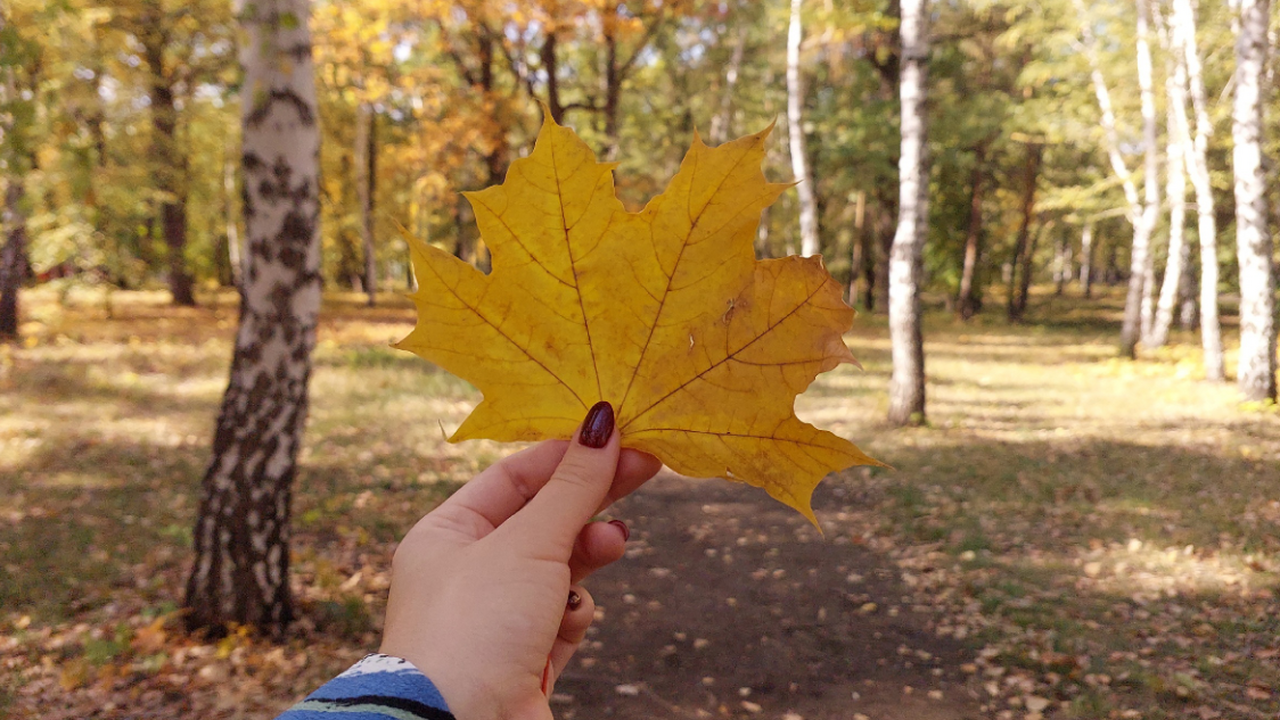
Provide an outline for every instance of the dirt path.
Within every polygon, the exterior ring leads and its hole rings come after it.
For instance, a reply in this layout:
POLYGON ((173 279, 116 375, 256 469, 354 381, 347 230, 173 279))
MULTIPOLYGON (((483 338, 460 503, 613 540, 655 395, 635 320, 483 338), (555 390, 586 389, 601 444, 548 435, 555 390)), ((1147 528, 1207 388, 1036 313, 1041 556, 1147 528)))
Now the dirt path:
POLYGON ((843 487, 820 493, 819 516, 838 525, 825 540, 799 515, 752 488, 722 482, 690 480, 664 474, 615 509, 634 528, 627 559, 593 577, 589 585, 600 611, 589 642, 556 688, 555 707, 560 718, 677 718, 754 717, 798 720, 873 719, 955 720, 978 717, 977 704, 965 687, 960 665, 969 660, 961 643, 935 637, 927 609, 913 610, 889 561, 862 545, 838 518, 856 502, 843 487))

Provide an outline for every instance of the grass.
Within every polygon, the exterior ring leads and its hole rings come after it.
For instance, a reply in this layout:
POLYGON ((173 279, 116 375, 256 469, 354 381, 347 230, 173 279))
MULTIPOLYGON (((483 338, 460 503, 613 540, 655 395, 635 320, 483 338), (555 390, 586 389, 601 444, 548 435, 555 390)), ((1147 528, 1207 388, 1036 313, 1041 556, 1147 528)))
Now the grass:
MULTIPOLYGON (((870 500, 862 518, 921 602, 939 607, 937 631, 975 644, 974 684, 998 716, 1010 699, 1038 693, 1053 700, 1054 717, 1274 717, 1280 710, 1280 612, 1280 414, 1239 406, 1233 386, 1202 383, 1196 337, 1176 332, 1173 345, 1129 362, 1115 358, 1118 295, 1090 301, 1036 295, 1028 325, 1010 326, 986 316, 965 327, 940 314, 928 317, 929 426, 899 431, 884 426, 889 343, 883 317, 861 317, 847 341, 867 370, 844 367, 825 375, 796 404, 801 417, 853 439, 895 471, 852 470, 822 485, 815 500, 820 514, 834 487, 853 487, 870 500)), ((183 677, 129 702, 139 707, 195 709, 217 717, 230 672, 241 711, 266 717, 370 646, 378 628, 390 546, 417 517, 506 450, 492 443, 447 444, 444 439, 479 399, 471 386, 387 346, 411 327, 412 311, 400 298, 369 311, 355 297, 326 298, 312 384, 312 404, 294 508, 294 582, 303 617, 297 636, 280 649, 241 633, 211 646, 174 633, 197 493, 230 356, 236 309, 230 295, 209 296, 200 309, 170 309, 161 294, 114 293, 110 308, 88 290, 58 298, 39 291, 26 294, 25 345, 0 348, 0 659, 19 681, 0 682, 0 707, 39 707, 71 717, 101 703, 103 688, 183 677)))

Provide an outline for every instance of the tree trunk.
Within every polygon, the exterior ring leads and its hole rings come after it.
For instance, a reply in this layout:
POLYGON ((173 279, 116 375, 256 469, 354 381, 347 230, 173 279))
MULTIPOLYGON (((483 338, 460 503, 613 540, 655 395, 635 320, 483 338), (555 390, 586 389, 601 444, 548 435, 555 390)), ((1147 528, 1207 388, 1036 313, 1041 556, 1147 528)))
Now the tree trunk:
POLYGON ((488 174, 488 186, 500 185, 504 180, 509 160, 509 148, 507 140, 507 119, 504 104, 506 100, 495 93, 494 56, 494 43, 498 42, 488 28, 483 28, 480 45, 480 87, 487 101, 491 103, 492 111, 497 122, 489 126, 493 134, 488 138, 490 146, 485 156, 485 162, 488 174))
POLYGON ((168 39, 163 30, 163 20, 157 13, 149 13, 148 26, 140 35, 150 75, 149 97, 151 105, 153 135, 154 175, 157 189, 162 196, 160 207, 160 223, 168 258, 168 279, 173 303, 182 306, 195 306, 193 279, 187 270, 185 257, 187 226, 186 210, 187 188, 187 161, 177 138, 178 115, 173 85, 165 66, 164 57, 168 39))
POLYGON ((0 227, 6 235, 4 247, 0 248, 0 339, 17 339, 19 330, 19 302, 18 295, 26 272, 26 221, 24 205, 25 195, 25 185, 21 177, 14 175, 9 178, 3 211, 3 222, 0 227))
MULTIPOLYGON (((1121 153, 1119 135, 1108 89, 1102 72, 1092 28, 1082 0, 1074 0, 1091 69, 1091 76, 1100 109, 1106 148, 1113 170, 1122 183, 1128 207, 1127 216, 1134 230, 1131 257, 1131 270, 1121 335, 1120 352, 1124 357, 1135 358, 1140 326, 1142 300, 1150 257, 1149 246, 1158 211, 1158 161, 1155 155, 1155 113, 1150 52, 1148 38, 1148 8, 1145 0, 1138 1, 1137 42, 1138 71, 1144 127, 1143 133, 1146 165, 1145 200, 1140 199, 1132 177, 1121 153)), ((1115 250, 1114 242, 1109 249, 1107 279, 1110 284, 1115 250)))
POLYGON ((877 250, 872 288, 873 303, 870 305, 876 312, 888 315, 890 302, 890 263, 896 228, 895 223, 899 208, 895 197, 887 198, 888 192, 876 192, 884 202, 878 205, 875 215, 874 229, 877 242, 877 250))
MULTIPOLYGON (((895 232, 895 220, 899 213, 898 194, 893 192, 893 185, 888 177, 882 182, 876 182, 874 192, 876 202, 873 225, 878 251, 874 260, 873 281, 870 285, 868 307, 881 314, 888 314, 890 302, 890 260, 895 232)), ((868 44, 875 49, 870 58, 877 72, 877 98, 886 104, 900 100, 902 41, 901 31, 902 9, 900 0, 888 0, 885 17, 890 23, 891 29, 874 31, 869 35, 868 44)), ((893 155, 895 148, 891 146, 887 160, 893 168, 900 165, 900 155, 893 155)))
POLYGON ((1140 338, 1145 338, 1142 316, 1142 307, 1148 281, 1153 275, 1153 255, 1150 248, 1151 238, 1158 219, 1159 203, 1159 192, 1157 144, 1157 126, 1149 42, 1149 0, 1137 0, 1137 60, 1143 127, 1144 165, 1144 195, 1142 211, 1135 226, 1133 245, 1131 251, 1131 270, 1122 326, 1120 349, 1122 357, 1136 358, 1136 346, 1140 338))
POLYGON ((1029 303, 1029 290, 1033 275, 1035 253, 1041 236, 1051 231, 1054 222, 1050 221, 1039 228, 1037 232, 1031 234, 1028 244, 1023 254, 1017 286, 1017 293, 1014 301, 1015 317, 1010 319, 1015 319, 1020 322, 1023 318, 1029 303))
POLYGON ((232 285, 239 288, 243 279, 243 262, 242 243, 234 210, 234 200, 236 187, 234 164, 228 156, 224 162, 223 182, 225 197, 225 218, 227 245, 227 253, 232 285))
POLYGON ((861 234, 861 241, 863 245, 861 264, 858 271, 862 275, 861 306, 867 312, 872 311, 875 300, 875 289, 877 261, 876 259, 878 251, 874 231, 876 220, 876 210, 873 206, 864 211, 872 216, 861 234))
POLYGON ((563 122, 564 108, 559 95, 558 78, 558 65, 556 28, 552 26, 545 29, 546 35, 540 50, 540 58, 543 70, 546 77, 547 93, 547 107, 553 120, 558 124, 563 122))
POLYGON ((1083 297, 1087 299, 1091 298, 1092 294, 1094 245, 1093 240, 1094 222, 1086 221, 1083 227, 1081 235, 1080 269, 1079 276, 1083 297))
POLYGON ((218 419, 210 465, 203 479, 200 506, 193 534, 195 563, 187 584, 186 605, 188 626, 219 632, 232 622, 257 626, 278 636, 293 616, 288 575, 291 488, 308 405, 307 392, 321 291, 319 227, 319 132, 306 0, 248 0, 240 17, 248 38, 241 48, 245 87, 257 90, 246 94, 243 112, 243 190, 248 261, 242 291, 241 312, 229 382, 218 419))
POLYGON ((1109 287, 1113 287, 1120 282, 1122 276, 1119 264, 1118 257, 1119 245, 1114 239, 1107 243, 1106 262, 1103 275, 1104 281, 1109 287))
POLYGON ((1059 296, 1063 295, 1066 285, 1073 275, 1071 265, 1071 248, 1066 232, 1059 232, 1056 237, 1055 244, 1054 269, 1055 295, 1059 296))
POLYGON ((979 292, 976 280, 978 262, 981 255, 984 189, 985 159, 986 147, 981 143, 975 150, 974 167, 971 174, 970 214, 968 224, 962 270, 957 300, 957 316, 963 321, 969 321, 979 308, 979 292))
POLYGON ((867 240, 866 221, 866 191, 858 191, 855 196, 854 215, 854 225, 850 251, 850 268, 847 299, 848 304, 852 307, 858 307, 861 292, 860 287, 864 282, 863 269, 867 263, 867 256, 870 248, 867 240))
POLYGON ((1190 0, 1174 0, 1174 25, 1184 52, 1189 89, 1196 120, 1194 145, 1188 156, 1188 171, 1196 197, 1200 254, 1200 324, 1206 379, 1221 382, 1225 377, 1218 304, 1219 267, 1217 253, 1216 219, 1213 194, 1207 158, 1208 139, 1212 132, 1212 124, 1208 112, 1197 45, 1195 17, 1190 0))
POLYGON ((1262 135, 1264 116, 1264 76, 1268 47, 1269 0, 1240 0, 1239 29, 1235 45, 1237 63, 1233 112, 1233 163, 1236 215, 1237 252, 1240 271, 1240 350, 1237 376, 1240 393, 1245 401, 1274 401, 1277 396, 1276 371, 1276 332, 1274 310, 1273 244, 1268 229, 1266 185, 1262 159, 1262 135))
POLYGON ((800 65, 800 51, 802 38, 801 11, 802 0, 791 0, 791 7, 787 49, 787 92, 788 96, 787 113, 791 161, 798 194, 801 243, 800 254, 806 257, 817 255, 820 251, 815 190, 807 163, 803 122, 804 89, 800 65))
POLYGON ((1178 323, 1180 328, 1185 331, 1193 331, 1197 328, 1198 312, 1198 305, 1196 299, 1195 274, 1193 269, 1190 243, 1185 243, 1185 252, 1187 259, 1187 266, 1182 274, 1181 288, 1178 293, 1180 298, 1178 323))
POLYGON ((1165 273, 1151 332, 1146 344, 1150 347, 1162 347, 1166 342, 1179 296, 1184 286, 1183 279, 1190 256, 1190 246, 1185 242, 1186 186, 1186 154, 1190 149, 1191 142, 1186 111, 1186 75, 1185 60, 1181 58, 1180 35, 1174 32, 1171 38, 1173 72, 1169 74, 1166 84, 1167 92, 1166 193, 1170 208, 1168 255, 1165 273))
POLYGON ((357 196, 360 209, 360 231, 364 261, 362 285, 367 297, 367 306, 372 307, 376 305, 377 278, 377 267, 374 237, 374 203, 376 187, 377 158, 376 115, 371 103, 361 103, 357 110, 355 160, 357 196))
POLYGON ((901 25, 902 55, 900 88, 901 116, 900 196, 898 227, 894 237, 890 261, 890 328, 892 363, 888 420, 897 425, 919 425, 925 423, 925 371, 920 309, 920 286, 923 272, 923 252, 928 230, 928 183, 929 177, 926 139, 927 129, 926 105, 928 58, 928 0, 903 0, 901 25))
MULTIPOLYGON (((1020 265, 1024 268, 1024 275, 1029 274, 1031 265, 1025 258, 1032 254, 1033 249, 1028 247, 1032 224, 1035 217, 1035 202, 1039 171, 1043 148, 1038 144, 1030 144, 1027 148, 1023 177, 1023 192, 1021 206, 1022 216, 1010 263, 1012 271, 1006 297, 1007 315, 1010 322, 1020 322, 1026 305, 1025 298, 1020 302, 1018 272, 1020 265)), ((1029 286, 1030 279, 1025 277, 1025 284, 1029 286)))
POLYGON ((615 161, 619 154, 619 123, 620 95, 622 78, 619 69, 618 46, 616 34, 616 28, 618 21, 616 4, 609 3, 609 16, 604 18, 605 62, 603 85, 604 104, 603 108, 605 144, 604 159, 609 162, 615 161))

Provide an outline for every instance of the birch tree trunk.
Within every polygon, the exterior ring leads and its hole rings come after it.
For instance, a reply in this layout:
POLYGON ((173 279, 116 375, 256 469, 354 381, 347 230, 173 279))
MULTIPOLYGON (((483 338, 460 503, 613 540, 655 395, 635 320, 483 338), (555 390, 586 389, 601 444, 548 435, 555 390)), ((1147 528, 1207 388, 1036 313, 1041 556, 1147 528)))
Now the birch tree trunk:
POLYGON ((1167 93, 1166 192, 1170 209, 1168 256, 1165 273, 1150 334, 1145 343, 1148 347, 1161 347, 1166 343, 1180 292, 1184 284, 1182 280, 1189 260, 1189 246, 1185 241, 1186 187, 1186 155, 1192 149, 1186 110, 1186 75, 1185 60, 1181 57, 1180 36, 1177 32, 1171 34, 1171 45, 1173 70, 1166 82, 1167 93))
POLYGON ((1241 343, 1237 375, 1240 392, 1245 401, 1276 400, 1276 331, 1274 313, 1273 245, 1268 229, 1266 185, 1261 152, 1264 108, 1264 75, 1268 48, 1269 0, 1240 0, 1239 30, 1236 41, 1235 95, 1233 109, 1233 164, 1236 210, 1237 252, 1240 270, 1240 307, 1241 343))
POLYGON ((318 195, 319 143, 307 0, 246 0, 240 16, 246 35, 241 57, 245 73, 243 121, 243 191, 248 262, 241 290, 241 314, 230 375, 214 437, 213 456, 202 483, 201 501, 193 535, 195 561, 187 586, 186 602, 188 626, 218 631, 231 622, 251 624, 278 635, 294 615, 288 581, 291 489, 308 406, 307 392, 321 292, 318 195))
POLYGON ((803 124, 803 112, 804 92, 799 63, 802 37, 801 16, 801 0, 791 0, 791 9, 787 48, 787 83, 788 99, 787 112, 791 161, 798 192, 801 242, 800 251, 805 258, 820 253, 817 221, 817 210, 814 189, 807 163, 803 124))
POLYGON ((1157 126, 1149 36, 1149 0, 1137 0, 1137 61, 1143 129, 1144 163, 1144 201, 1139 221, 1135 228, 1131 257, 1130 277, 1121 336, 1121 354, 1126 357, 1135 358, 1137 341, 1150 335, 1149 313, 1147 322, 1143 322, 1142 305, 1148 282, 1153 279, 1153 256, 1151 252, 1151 238, 1157 222, 1160 201, 1159 192, 1159 166, 1157 146, 1157 126))
POLYGON ((240 288, 243 278, 243 264, 242 241, 240 237, 235 212, 233 199, 236 187, 235 180, 235 168, 231 158, 231 151, 228 150, 224 163, 223 183, 226 200, 225 205, 225 218, 228 259, 233 287, 240 288))
POLYGON ((1092 297, 1093 267, 1093 258, 1094 254, 1093 241, 1093 235, 1094 225, 1093 221, 1086 221, 1081 232, 1081 244, 1079 281, 1081 285, 1083 297, 1087 299, 1092 297))
MULTIPOLYGON (((1119 133, 1109 93, 1097 54, 1097 46, 1083 1, 1075 0, 1075 5, 1081 24, 1081 31, 1091 69, 1091 77, 1100 110, 1106 148, 1113 171, 1121 181, 1128 207, 1127 216, 1133 228, 1130 276, 1121 335, 1120 354, 1125 357, 1135 357, 1140 325, 1141 306, 1150 256, 1149 251, 1150 237, 1155 225, 1158 200, 1155 151, 1155 113, 1152 89, 1150 52, 1147 37, 1147 0, 1138 1, 1138 61, 1144 123, 1144 141, 1146 153, 1147 176, 1145 184, 1146 202, 1139 198, 1136 185, 1120 150, 1119 133)), ((1108 259, 1108 272, 1114 259, 1115 246, 1113 242, 1108 259)))
POLYGON ((1208 114, 1196 36, 1196 23, 1191 0, 1174 0, 1173 7, 1174 29, 1185 57, 1189 91, 1195 116, 1195 137, 1191 152, 1187 155, 1188 171, 1196 198, 1200 260, 1200 324, 1206 379, 1221 382, 1225 377, 1218 304, 1219 266, 1217 256, 1216 220, 1213 195, 1207 158, 1208 139, 1212 133, 1212 124, 1208 114))
POLYGON ((899 425, 925 423, 925 371, 920 309, 920 290, 928 214, 928 178, 926 98, 928 53, 927 0, 903 0, 901 27, 902 54, 900 83, 901 119, 900 193, 898 224, 891 251, 889 281, 889 317, 892 363, 888 420, 899 425))

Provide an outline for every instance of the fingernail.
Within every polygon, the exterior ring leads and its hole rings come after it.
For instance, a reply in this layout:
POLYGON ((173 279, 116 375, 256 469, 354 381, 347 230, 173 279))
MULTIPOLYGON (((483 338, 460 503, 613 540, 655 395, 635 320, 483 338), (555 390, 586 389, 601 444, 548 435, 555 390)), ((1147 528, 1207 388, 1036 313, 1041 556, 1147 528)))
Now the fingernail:
POLYGON ((541 689, 544 696, 547 696, 550 685, 552 667, 550 658, 548 658, 543 671, 541 679, 541 689))
POLYGON ((606 401, 600 401, 591 407, 584 420, 579 436, 579 442, 584 446, 596 449, 604 447, 613 433, 614 425, 614 415, 612 406, 606 401))
POLYGON ((618 527, 622 532, 624 536, 624 541, 629 540, 630 533, 628 525, 623 521, 616 519, 609 521, 609 524, 618 527))
POLYGON ((571 611, 577 610, 581 606, 582 598, 580 594, 572 590, 569 592, 566 606, 571 611))

